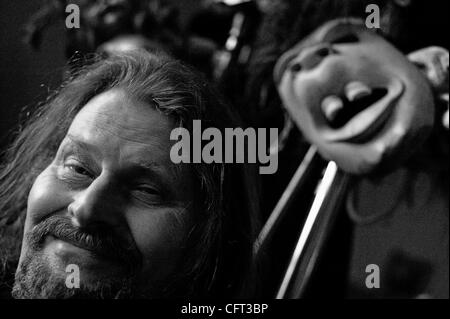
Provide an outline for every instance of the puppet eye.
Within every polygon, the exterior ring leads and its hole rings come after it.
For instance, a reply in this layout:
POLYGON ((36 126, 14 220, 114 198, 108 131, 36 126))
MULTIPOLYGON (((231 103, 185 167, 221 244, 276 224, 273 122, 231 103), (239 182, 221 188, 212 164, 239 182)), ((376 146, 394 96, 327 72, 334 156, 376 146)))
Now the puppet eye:
POLYGON ((333 44, 343 44, 354 43, 358 43, 359 41, 359 39, 355 34, 350 33, 343 35, 330 42, 333 44))
POLYGON ((422 71, 426 71, 427 67, 424 63, 416 61, 414 61, 413 64, 422 71))
POLYGON ((324 58, 334 53, 336 53, 334 49, 333 51, 330 47, 326 47, 322 48, 318 49, 315 54, 319 57, 324 58))
POLYGON ((292 73, 296 73, 300 72, 302 68, 301 64, 297 62, 290 66, 290 69, 292 73))

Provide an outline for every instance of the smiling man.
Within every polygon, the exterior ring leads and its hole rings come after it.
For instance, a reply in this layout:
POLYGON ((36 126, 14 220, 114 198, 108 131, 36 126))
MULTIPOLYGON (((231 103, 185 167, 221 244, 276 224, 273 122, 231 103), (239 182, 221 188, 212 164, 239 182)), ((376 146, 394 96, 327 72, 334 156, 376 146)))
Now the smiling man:
MULTIPOLYGON (((238 125, 214 91, 199 77, 188 68, 165 57, 141 52, 113 56, 87 67, 67 83, 35 116, 21 133, 11 149, 8 165, 3 169, 1 188, 3 220, 12 227, 20 227, 24 219, 23 241, 12 294, 17 298, 158 298, 204 296, 251 296, 252 268, 252 243, 255 232, 255 188, 249 186, 251 171, 242 165, 226 166, 222 164, 174 164, 170 159, 170 150, 174 142, 169 139, 172 128, 183 126, 189 130, 193 119, 200 119, 221 129, 238 125), (67 265, 77 265, 80 273, 80 288, 66 287, 67 265), (230 188, 243 187, 237 192, 231 193, 230 188)), ((13 242, 11 233, 4 225, 2 245, 13 242)), ((9 261, 13 258, 13 248, 7 248, 9 261)))

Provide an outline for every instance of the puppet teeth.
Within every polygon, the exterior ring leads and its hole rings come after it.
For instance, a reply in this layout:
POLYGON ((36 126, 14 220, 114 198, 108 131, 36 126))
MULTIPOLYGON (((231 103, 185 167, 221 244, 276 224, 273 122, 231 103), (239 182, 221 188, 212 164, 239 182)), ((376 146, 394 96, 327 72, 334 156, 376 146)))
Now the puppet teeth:
POLYGON ((364 97, 369 96, 372 92, 371 88, 361 82, 355 81, 347 84, 345 88, 345 92, 347 99, 351 102, 355 101, 364 97))
POLYGON ((332 122, 336 117, 338 113, 344 106, 342 99, 337 96, 332 95, 327 97, 322 101, 321 108, 323 113, 328 120, 328 121, 332 122))

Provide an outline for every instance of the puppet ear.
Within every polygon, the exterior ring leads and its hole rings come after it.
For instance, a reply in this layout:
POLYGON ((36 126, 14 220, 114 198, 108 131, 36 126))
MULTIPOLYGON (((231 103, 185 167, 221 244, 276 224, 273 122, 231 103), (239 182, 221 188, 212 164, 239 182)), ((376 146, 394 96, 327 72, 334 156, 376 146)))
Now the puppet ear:
POLYGON ((399 6, 402 7, 406 7, 410 6, 411 2, 411 0, 394 0, 394 3, 399 6))
POLYGON ((443 126, 448 130, 449 128, 449 52, 445 48, 437 47, 428 47, 423 49, 413 52, 408 55, 408 59, 419 68, 429 81, 439 101, 446 105, 442 121, 443 126))
POLYGON ((436 93, 449 93, 449 53, 447 49, 439 47, 427 47, 411 53, 408 55, 408 59, 418 67, 428 79, 433 88, 436 93))

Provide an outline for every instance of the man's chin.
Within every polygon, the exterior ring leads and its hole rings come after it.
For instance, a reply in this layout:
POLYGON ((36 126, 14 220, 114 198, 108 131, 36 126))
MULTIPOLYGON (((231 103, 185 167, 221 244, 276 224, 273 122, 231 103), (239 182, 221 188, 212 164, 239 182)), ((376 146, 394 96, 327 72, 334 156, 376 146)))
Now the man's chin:
POLYGON ((19 299, 56 299, 79 298, 87 299, 94 298, 131 298, 131 278, 126 278, 111 274, 92 273, 92 271, 84 272, 80 272, 79 281, 79 285, 75 284, 77 279, 69 277, 77 276, 73 270, 66 272, 59 265, 55 265, 54 261, 51 262, 47 257, 39 254, 34 254, 25 257, 23 261, 20 263, 16 273, 12 296, 19 299))
POLYGON ((65 277, 67 276, 67 267, 70 265, 76 265, 83 274, 84 279, 90 281, 104 277, 111 278, 118 277, 122 277, 127 274, 127 271, 122 264, 121 266, 117 261, 106 259, 90 251, 73 245, 67 242, 48 236, 42 248, 31 250, 38 251, 49 264, 53 271, 53 272, 58 273, 65 277))

